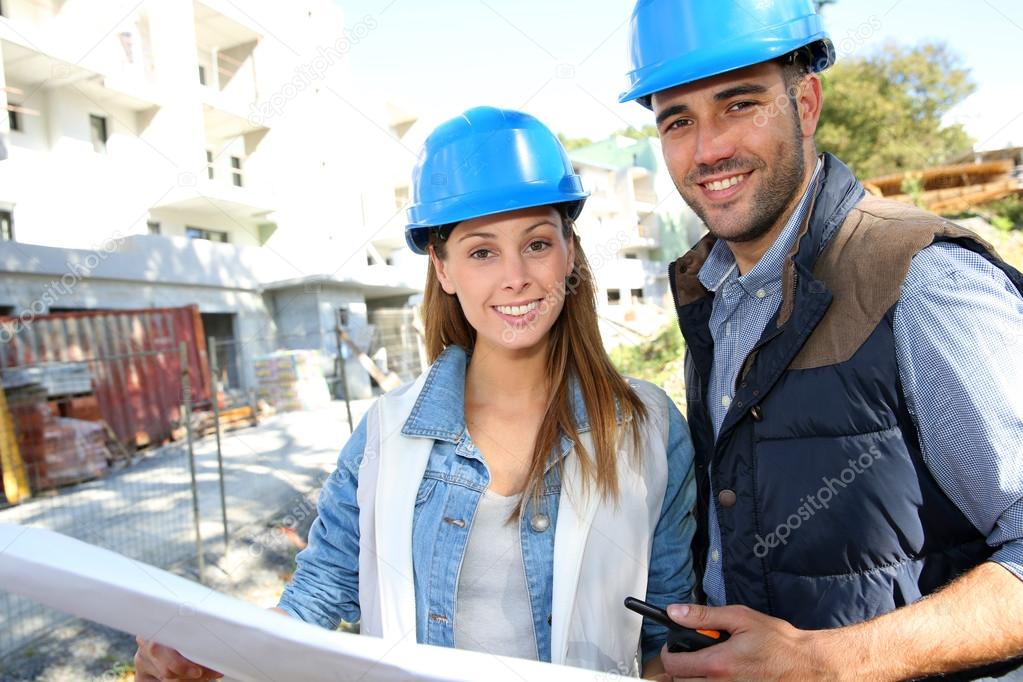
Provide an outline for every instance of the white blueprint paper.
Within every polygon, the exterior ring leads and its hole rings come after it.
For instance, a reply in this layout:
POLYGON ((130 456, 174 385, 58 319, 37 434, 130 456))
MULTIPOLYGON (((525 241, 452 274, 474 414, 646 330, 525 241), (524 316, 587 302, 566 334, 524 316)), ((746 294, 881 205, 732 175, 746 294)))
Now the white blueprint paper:
POLYGON ((0 588, 74 615, 171 646, 190 659, 226 674, 227 679, 243 681, 365 682, 462 681, 594 682, 601 673, 523 660, 416 644, 414 631, 398 644, 364 636, 333 632, 259 608, 151 566, 50 531, 10 524, 0 524, 0 588))

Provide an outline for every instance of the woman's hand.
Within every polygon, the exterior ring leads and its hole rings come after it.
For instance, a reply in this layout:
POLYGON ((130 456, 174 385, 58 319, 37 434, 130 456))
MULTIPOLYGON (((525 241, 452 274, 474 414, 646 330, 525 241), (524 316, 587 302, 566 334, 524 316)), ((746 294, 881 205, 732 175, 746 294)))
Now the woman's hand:
POLYGON ((188 680, 205 681, 223 678, 221 673, 199 665, 185 658, 174 649, 137 637, 138 649, 134 658, 136 682, 167 682, 179 680, 188 680))

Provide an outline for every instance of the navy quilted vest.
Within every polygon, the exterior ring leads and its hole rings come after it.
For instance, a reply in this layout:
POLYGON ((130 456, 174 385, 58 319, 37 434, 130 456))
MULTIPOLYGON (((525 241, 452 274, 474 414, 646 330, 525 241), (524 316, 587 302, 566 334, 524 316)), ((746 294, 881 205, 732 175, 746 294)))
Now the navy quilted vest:
MULTIPOLYGON (((686 379, 688 418, 696 448, 699 526, 694 544, 696 566, 702 574, 707 558, 707 516, 709 495, 717 496, 724 575, 728 603, 743 604, 806 629, 830 628, 863 621, 920 599, 986 559, 992 552, 984 538, 945 495, 927 469, 899 382, 890 308, 845 361, 797 370, 790 367, 834 301, 831 289, 813 276, 816 261, 865 192, 842 162, 827 154, 811 212, 790 267, 795 276, 782 281, 791 290, 741 371, 734 397, 716 443, 705 399, 714 350, 708 324, 714 294, 694 295, 693 275, 702 263, 694 250, 673 264, 670 274, 680 327, 687 344, 686 379), (707 481, 708 462, 713 462, 713 481, 707 481), (679 282, 688 275, 689 289, 679 282)), ((1023 292, 1023 277, 969 237, 949 238, 997 263, 1023 292)), ((964 680, 994 671, 966 673, 964 680)))

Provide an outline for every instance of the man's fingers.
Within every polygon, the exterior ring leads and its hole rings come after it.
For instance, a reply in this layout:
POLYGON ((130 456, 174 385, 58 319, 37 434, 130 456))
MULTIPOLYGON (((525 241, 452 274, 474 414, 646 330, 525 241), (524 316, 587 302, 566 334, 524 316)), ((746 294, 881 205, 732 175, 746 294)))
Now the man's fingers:
POLYGON ((217 671, 202 666, 187 659, 175 650, 157 643, 137 638, 139 649, 136 655, 136 680, 148 682, 150 678, 157 682, 168 679, 201 680, 219 679, 224 676, 217 671))
POLYGON ((749 610, 741 606, 710 607, 696 604, 674 604, 667 608, 668 615, 677 623, 692 629, 703 629, 724 630, 731 633, 741 629, 749 620, 749 610))
POLYGON ((660 656, 662 664, 666 672, 677 682, 681 680, 706 680, 711 671, 708 659, 708 649, 695 652, 669 653, 666 645, 662 648, 660 656))

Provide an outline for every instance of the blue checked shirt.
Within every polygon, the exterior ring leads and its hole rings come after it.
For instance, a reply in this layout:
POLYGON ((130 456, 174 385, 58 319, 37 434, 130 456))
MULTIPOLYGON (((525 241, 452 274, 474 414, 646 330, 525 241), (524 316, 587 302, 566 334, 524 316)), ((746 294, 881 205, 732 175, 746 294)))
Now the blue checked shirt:
MULTIPOLYGON (((980 256, 953 244, 937 243, 922 250, 913 259, 894 312, 894 334, 900 377, 911 415, 916 424, 927 467, 946 494, 997 550, 991 558, 1023 580, 1023 388, 1023 300, 1005 274, 980 256)), ((714 344, 714 360, 707 395, 715 434, 719 432, 733 396, 737 373, 781 303, 781 279, 786 255, 793 246, 809 206, 809 193, 805 194, 777 240, 755 266, 742 276, 725 241, 716 242, 698 276, 706 289, 716 293, 709 325, 714 344)), ((710 605, 727 604, 722 571, 720 531, 713 494, 709 511, 709 553, 703 584, 710 605)), ((819 161, 811 187, 822 167, 819 161)))

